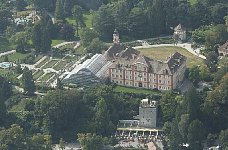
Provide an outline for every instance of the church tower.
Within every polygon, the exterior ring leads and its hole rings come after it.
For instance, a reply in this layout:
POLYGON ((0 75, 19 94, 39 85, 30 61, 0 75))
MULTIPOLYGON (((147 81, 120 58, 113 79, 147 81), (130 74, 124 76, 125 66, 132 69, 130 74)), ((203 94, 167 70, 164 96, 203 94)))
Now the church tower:
POLYGON ((115 29, 113 35, 113 43, 119 44, 120 43, 119 34, 117 30, 118 29, 115 29))

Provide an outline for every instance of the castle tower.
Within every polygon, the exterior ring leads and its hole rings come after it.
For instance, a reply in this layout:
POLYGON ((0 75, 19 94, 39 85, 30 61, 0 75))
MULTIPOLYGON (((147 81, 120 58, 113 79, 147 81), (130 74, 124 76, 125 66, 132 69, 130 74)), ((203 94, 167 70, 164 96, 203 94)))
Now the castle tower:
POLYGON ((113 43, 119 44, 120 43, 119 34, 117 30, 118 29, 115 29, 113 35, 113 43))
POLYGON ((158 102, 154 101, 148 99, 145 99, 141 100, 141 103, 139 109, 139 125, 142 127, 156 128, 157 126, 157 103, 158 102))

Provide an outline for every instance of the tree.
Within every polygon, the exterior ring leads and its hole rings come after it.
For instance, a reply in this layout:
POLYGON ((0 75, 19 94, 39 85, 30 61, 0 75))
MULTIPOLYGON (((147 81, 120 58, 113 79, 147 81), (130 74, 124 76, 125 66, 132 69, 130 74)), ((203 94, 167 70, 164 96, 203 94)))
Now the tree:
POLYGON ((20 149, 25 149, 25 144, 24 146, 25 140, 25 138, 23 134, 23 130, 19 125, 13 124, 10 128, 6 129, 4 129, 0 130, 0 149, 3 150, 20 149))
POLYGON ((63 7, 64 5, 64 1, 62 0, 57 0, 56 3, 55 14, 55 18, 58 20, 64 20, 64 11, 63 7))
POLYGON ((91 43, 86 49, 88 53, 93 53, 94 54, 98 53, 102 53, 102 51, 106 50, 107 47, 106 47, 105 43, 101 41, 97 38, 93 39, 91 43))
POLYGON ((23 71, 20 64, 18 64, 15 68, 17 74, 22 74, 23 72, 23 71))
POLYGON ((50 135, 46 135, 38 133, 34 135, 30 138, 29 138, 28 142, 28 146, 27 149, 32 149, 36 150, 34 149, 41 150, 52 150, 52 142, 51 137, 50 135))
POLYGON ((190 121, 189 114, 183 114, 182 116, 181 114, 181 119, 179 123, 178 124, 179 131, 182 136, 182 137, 186 143, 187 140, 188 130, 188 128, 190 121))
POLYGON ((105 101, 102 97, 101 99, 97 101, 97 103, 95 107, 95 111, 94 126, 95 132, 99 135, 110 135, 114 129, 114 126, 110 119, 109 112, 107 108, 107 106, 105 101))
POLYGON ((74 18, 76 22, 76 35, 79 36, 78 31, 79 29, 79 25, 81 27, 85 27, 85 24, 83 16, 82 8, 80 6, 76 5, 75 4, 72 10, 72 13, 74 18))
POLYGON ((205 136, 205 130, 204 126, 201 121, 197 120, 193 120, 190 124, 188 130, 188 137, 187 135, 189 146, 190 144, 190 148, 191 150, 202 149, 202 140, 204 140, 205 136))
POLYGON ((63 138, 60 138, 59 143, 59 148, 62 150, 64 150, 66 145, 65 140, 64 142, 63 138))
POLYGON ((83 150, 101 150, 103 147, 103 142, 102 137, 95 134, 88 133, 84 134, 81 133, 77 135, 78 137, 78 141, 80 142, 80 146, 81 145, 83 150))
POLYGON ((223 150, 228 149, 228 129, 224 130, 223 129, 220 133, 219 137, 219 141, 221 145, 222 149, 225 149, 223 150))
POLYGON ((72 1, 70 0, 65 0, 64 3, 63 10, 64 8, 64 16, 67 17, 71 16, 72 14, 71 10, 72 8, 72 1))
POLYGON ((218 56, 215 52, 211 52, 207 54, 205 63, 207 66, 210 72, 215 72, 217 69, 218 56))
POLYGON ((30 68, 25 67, 23 70, 22 79, 22 84, 25 94, 29 95, 33 95, 35 91, 35 84, 33 79, 32 72, 28 69, 30 68))
POLYGON ((98 37, 98 33, 93 29, 85 28, 83 28, 81 33, 80 36, 81 42, 84 47, 85 47, 89 46, 93 39, 97 38, 98 37))
POLYGON ((65 40, 73 40, 74 39, 74 35, 75 31, 71 25, 65 24, 64 24, 61 29, 59 33, 61 38, 65 40))
POLYGON ((163 120, 164 122, 168 121, 172 121, 172 120, 175 116, 175 111, 177 107, 177 103, 174 96, 173 97, 172 93, 165 93, 162 97, 160 103, 162 114, 163 120))
POLYGON ((56 83, 57 81, 56 85, 56 89, 60 89, 59 90, 63 89, 63 86, 60 79, 58 77, 57 79, 56 83))
POLYGON ((200 80, 200 72, 199 68, 200 67, 194 66, 189 69, 189 73, 188 77, 191 82, 192 82, 194 86, 198 86, 198 84, 200 80))

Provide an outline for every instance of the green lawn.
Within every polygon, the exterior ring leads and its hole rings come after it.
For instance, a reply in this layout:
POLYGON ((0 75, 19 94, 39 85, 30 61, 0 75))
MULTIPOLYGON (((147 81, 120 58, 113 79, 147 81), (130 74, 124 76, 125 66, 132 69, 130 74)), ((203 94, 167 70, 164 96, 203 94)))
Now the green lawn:
MULTIPOLYGON (((92 26, 92 21, 93 15, 89 13, 85 13, 84 15, 83 13, 84 22, 85 20, 86 27, 91 28, 92 26)), ((66 18, 66 19, 69 24, 76 25, 75 19, 73 17, 70 17, 66 18)))
POLYGON ((193 5, 197 3, 197 0, 187 0, 189 1, 191 5, 193 5))
POLYGON ((142 94, 148 94, 161 95, 161 92, 160 91, 156 91, 147 89, 142 89, 130 87, 119 86, 119 85, 115 88, 115 92, 131 93, 142 94))
MULTIPOLYGON (((26 58, 29 54, 30 53, 25 54, 19 53, 18 52, 8 55, 8 58, 10 62, 14 62, 19 60, 20 61, 22 59, 26 58)), ((5 57, 4 56, 0 58, 0 62, 3 62, 5 57)))
POLYGON ((56 64, 53 68, 54 69, 58 71, 64 68, 65 65, 66 67, 67 61, 60 61, 60 62, 56 64))
POLYGON ((53 60, 49 61, 44 67, 43 65, 43 69, 50 68, 51 68, 60 60, 53 60))
POLYGON ((187 57, 187 67, 192 67, 194 65, 204 65, 203 61, 204 60, 192 54, 186 50, 186 49, 174 46, 166 46, 164 47, 158 47, 142 49, 138 49, 140 50, 142 54, 155 60, 160 60, 165 61, 167 57, 176 52, 178 52, 183 55, 187 57))
POLYGON ((65 41, 63 40, 52 40, 52 42, 51 46, 55 46, 65 41))
POLYGON ((37 65, 35 66, 38 68, 39 68, 44 65, 44 64, 50 60, 50 57, 46 57, 46 59, 45 59, 37 65))

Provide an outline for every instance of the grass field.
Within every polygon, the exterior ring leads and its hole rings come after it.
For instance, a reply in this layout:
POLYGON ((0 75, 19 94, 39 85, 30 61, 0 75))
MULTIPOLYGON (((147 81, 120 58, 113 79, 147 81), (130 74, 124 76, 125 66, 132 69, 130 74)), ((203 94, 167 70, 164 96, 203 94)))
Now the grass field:
POLYGON ((191 5, 193 5, 197 3, 197 0, 188 0, 191 5))
POLYGON ((52 40, 52 42, 51 46, 55 46, 65 41, 63 40, 52 40))
MULTIPOLYGON (((18 52, 8 55, 8 58, 10 62, 14 62, 25 58, 29 55, 29 53, 25 54, 19 53, 18 52)), ((0 62, 3 62, 5 57, 4 56, 0 58, 0 62)))
POLYGON ((144 94, 150 94, 157 95, 161 95, 161 92, 160 91, 156 91, 147 89, 142 89, 130 87, 119 86, 119 85, 115 88, 115 92, 129 93, 144 94))
POLYGON ((167 57, 176 52, 178 52, 183 55, 187 57, 187 67, 192 67, 194 65, 204 65, 203 61, 204 60, 192 54, 183 48, 172 46, 167 46, 165 47, 158 47, 143 49, 138 49, 140 50, 142 54, 155 60, 160 60, 165 61, 167 57))

